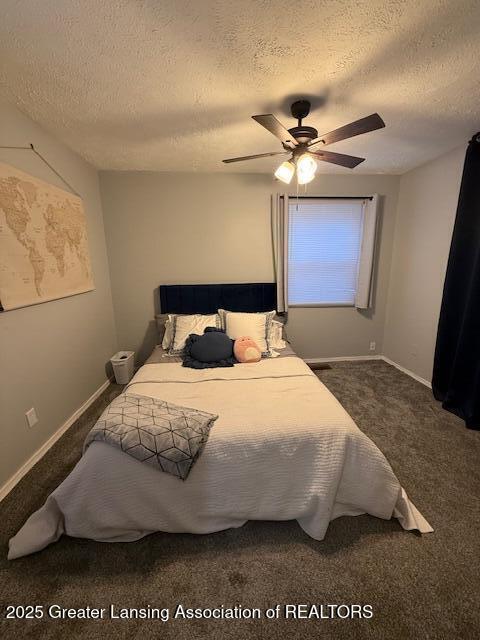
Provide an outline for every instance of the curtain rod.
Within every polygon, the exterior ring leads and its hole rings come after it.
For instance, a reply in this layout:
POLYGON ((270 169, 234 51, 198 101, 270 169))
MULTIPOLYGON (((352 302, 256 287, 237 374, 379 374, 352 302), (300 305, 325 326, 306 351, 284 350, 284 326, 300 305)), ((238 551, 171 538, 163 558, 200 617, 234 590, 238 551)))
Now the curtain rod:
POLYGON ((28 146, 8 146, 0 145, 0 149, 21 150, 31 150, 49 167, 52 172, 56 174, 59 179, 72 191, 72 193, 78 197, 81 197, 79 193, 67 182, 59 172, 55 170, 51 164, 35 149, 33 144, 32 143, 28 146))
POLYGON ((295 194, 286 194, 290 197, 297 199, 328 199, 351 200, 349 199, 356 200, 363 199, 372 200, 374 196, 314 196, 316 195, 310 196, 298 196, 295 194))

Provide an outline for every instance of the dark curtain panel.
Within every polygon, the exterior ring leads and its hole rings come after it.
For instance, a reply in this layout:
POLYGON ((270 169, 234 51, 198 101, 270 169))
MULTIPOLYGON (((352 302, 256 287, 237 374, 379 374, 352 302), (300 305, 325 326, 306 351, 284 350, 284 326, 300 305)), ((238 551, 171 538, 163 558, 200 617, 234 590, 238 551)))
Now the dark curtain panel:
POLYGON ((445 281, 437 337, 432 385, 435 398, 443 402, 443 407, 461 417, 470 429, 480 429, 480 132, 470 142, 466 153, 457 211, 445 281))

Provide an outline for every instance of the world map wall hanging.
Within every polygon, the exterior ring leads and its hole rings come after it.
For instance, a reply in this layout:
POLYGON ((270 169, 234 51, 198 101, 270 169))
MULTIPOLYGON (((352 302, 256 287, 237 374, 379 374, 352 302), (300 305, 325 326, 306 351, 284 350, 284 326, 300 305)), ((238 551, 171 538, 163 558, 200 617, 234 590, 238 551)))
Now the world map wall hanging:
POLYGON ((85 215, 81 198, 8 165, 0 163, 0 304, 5 311, 69 296, 93 290, 94 286, 88 244, 85 215))

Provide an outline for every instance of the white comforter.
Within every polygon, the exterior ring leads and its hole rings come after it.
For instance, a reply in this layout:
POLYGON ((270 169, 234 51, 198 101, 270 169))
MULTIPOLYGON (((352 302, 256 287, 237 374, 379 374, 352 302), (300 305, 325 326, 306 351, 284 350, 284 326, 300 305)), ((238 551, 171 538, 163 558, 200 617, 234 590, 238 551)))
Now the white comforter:
POLYGON ((62 534, 104 541, 134 541, 154 531, 205 533, 241 526, 248 520, 296 520, 309 536, 322 540, 331 520, 342 515, 369 514, 386 519, 396 516, 404 528, 430 532, 432 528, 409 500, 384 456, 368 437, 360 431, 336 399, 299 358, 290 357, 220 369, 192 370, 175 363, 146 365, 139 370, 129 387, 132 392, 219 414, 206 447, 185 482, 138 461, 105 443, 93 443, 71 473, 49 497, 43 507, 31 516, 10 543, 9 558, 15 558, 44 548, 62 534))

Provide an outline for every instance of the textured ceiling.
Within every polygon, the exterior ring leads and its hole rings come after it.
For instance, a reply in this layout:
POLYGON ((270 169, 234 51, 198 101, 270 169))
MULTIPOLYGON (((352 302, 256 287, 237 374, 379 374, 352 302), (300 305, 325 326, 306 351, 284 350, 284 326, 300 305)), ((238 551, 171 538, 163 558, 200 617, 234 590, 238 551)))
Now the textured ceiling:
MULTIPOLYGON (((2 0, 0 10, 0 93, 98 168, 177 171, 269 172, 279 163, 274 158, 224 166, 221 158, 281 150, 279 142, 250 118, 252 114, 274 112, 289 128, 295 124, 287 108, 293 97, 312 97, 314 109, 305 123, 316 126, 320 134, 378 110, 388 128, 333 145, 328 149, 368 157, 354 173, 401 173, 463 143, 480 127, 480 2, 476 0, 296 0, 123 0, 2 0)), ((349 172, 321 162, 321 171, 349 172)))

